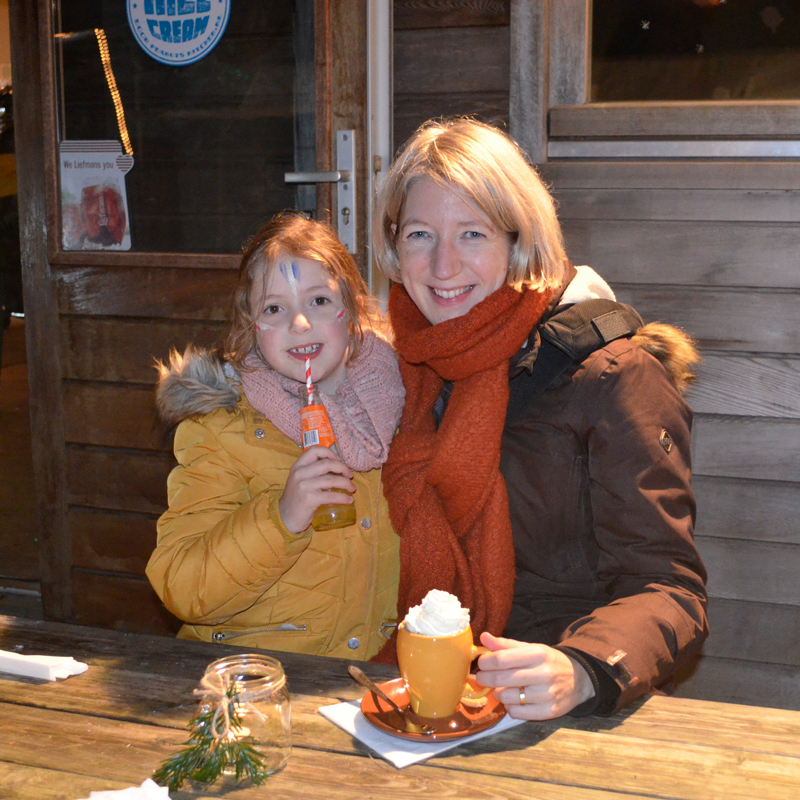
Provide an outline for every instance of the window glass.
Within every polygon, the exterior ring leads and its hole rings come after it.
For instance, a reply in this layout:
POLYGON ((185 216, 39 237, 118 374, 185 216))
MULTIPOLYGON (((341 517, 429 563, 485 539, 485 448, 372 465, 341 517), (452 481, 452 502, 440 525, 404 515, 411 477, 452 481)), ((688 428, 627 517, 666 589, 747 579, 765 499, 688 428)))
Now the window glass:
MULTIPOLYGON (((269 216, 286 208, 314 209, 315 187, 286 185, 284 172, 315 169, 313 0, 232 2, 226 30, 210 54, 186 66, 160 63, 139 46, 130 28, 124 0, 61 0, 57 17, 56 52, 59 87, 59 131, 61 150, 63 245, 66 249, 127 249, 143 251, 235 253, 269 216), (118 142, 114 158, 132 150, 133 165, 124 177, 130 242, 119 244, 111 219, 121 201, 116 190, 82 186, 75 170, 65 179, 65 159, 76 165, 87 162, 74 142, 118 142), (105 231, 98 234, 96 222, 98 214, 107 222, 105 231)), ((175 1, 155 4, 175 14, 175 1)))
POLYGON ((656 101, 800 99, 800 2, 796 0, 594 0, 592 14, 592 101, 656 101))

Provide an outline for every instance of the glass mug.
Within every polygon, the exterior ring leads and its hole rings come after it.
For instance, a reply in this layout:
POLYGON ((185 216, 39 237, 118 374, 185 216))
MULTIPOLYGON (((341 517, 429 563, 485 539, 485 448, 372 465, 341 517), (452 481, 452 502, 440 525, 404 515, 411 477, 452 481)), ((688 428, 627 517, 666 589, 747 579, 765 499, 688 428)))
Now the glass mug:
POLYGON ((405 628, 405 622, 398 627, 397 648, 399 669, 408 695, 412 710, 419 716, 433 718, 447 717, 455 713, 463 696, 475 699, 487 695, 491 689, 473 692, 467 682, 470 666, 473 660, 484 653, 489 652, 488 648, 474 645, 472 632, 469 625, 458 633, 445 636, 431 636, 412 633, 405 628))
MULTIPOLYGON (((223 687, 235 686, 236 695, 235 708, 241 724, 239 728, 232 727, 229 735, 234 736, 253 746, 260 756, 267 775, 272 775, 285 767, 291 752, 291 715, 290 698, 282 665, 274 658, 257 654, 242 654, 219 659, 208 665, 205 675, 215 674, 221 677, 223 687)), ((235 771, 232 765, 223 770, 222 783, 235 785, 235 771)))

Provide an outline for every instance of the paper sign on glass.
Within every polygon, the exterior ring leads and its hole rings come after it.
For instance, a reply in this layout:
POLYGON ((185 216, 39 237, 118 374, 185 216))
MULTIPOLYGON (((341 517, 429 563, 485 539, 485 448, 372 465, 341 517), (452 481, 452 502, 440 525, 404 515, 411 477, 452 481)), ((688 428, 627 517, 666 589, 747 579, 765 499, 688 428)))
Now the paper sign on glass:
POLYGON ((125 176, 133 166, 133 156, 122 153, 122 144, 117 141, 75 141, 60 142, 61 209, 62 219, 62 249, 67 250, 129 250, 131 246, 130 226, 125 181, 125 176))

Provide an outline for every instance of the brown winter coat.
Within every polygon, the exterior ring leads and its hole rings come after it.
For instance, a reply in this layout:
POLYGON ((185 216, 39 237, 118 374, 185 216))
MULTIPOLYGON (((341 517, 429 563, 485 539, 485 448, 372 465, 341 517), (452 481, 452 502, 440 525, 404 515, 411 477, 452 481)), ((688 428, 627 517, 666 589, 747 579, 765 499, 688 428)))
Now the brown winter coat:
POLYGON ((668 326, 646 326, 632 339, 616 339, 567 371, 533 403, 525 401, 531 375, 523 367, 512 368, 511 393, 502 443, 501 469, 507 485, 515 544, 517 576, 513 611, 505 633, 511 638, 562 646, 568 653, 582 655, 616 684, 611 706, 597 710, 609 712, 668 680, 678 665, 697 649, 707 635, 705 569, 693 542, 695 503, 690 484, 690 432, 692 413, 675 384, 682 384, 684 359, 695 355, 682 333, 668 326))

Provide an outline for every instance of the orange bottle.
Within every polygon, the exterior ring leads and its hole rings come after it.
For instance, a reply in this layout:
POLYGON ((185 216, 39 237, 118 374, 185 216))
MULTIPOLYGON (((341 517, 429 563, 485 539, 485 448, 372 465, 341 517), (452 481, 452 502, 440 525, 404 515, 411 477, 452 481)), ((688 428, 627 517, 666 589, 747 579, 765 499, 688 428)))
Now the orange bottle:
MULTIPOLYGON (((321 403, 316 403, 312 394, 309 395, 309 404, 301 409, 301 431, 303 446, 303 450, 316 445, 320 445, 330 448, 338 457, 340 455, 336 446, 336 439, 325 406, 321 403)), ((355 504, 328 503, 321 506, 317 510, 312 521, 312 527, 317 531, 321 531, 352 526, 356 521, 356 513, 355 504)), ((341 490, 332 490, 331 492, 345 493, 341 490)))

